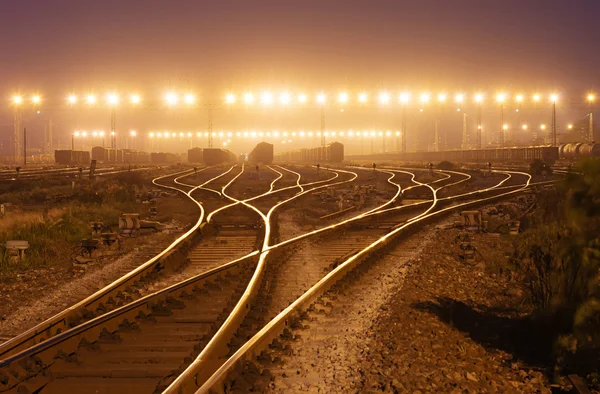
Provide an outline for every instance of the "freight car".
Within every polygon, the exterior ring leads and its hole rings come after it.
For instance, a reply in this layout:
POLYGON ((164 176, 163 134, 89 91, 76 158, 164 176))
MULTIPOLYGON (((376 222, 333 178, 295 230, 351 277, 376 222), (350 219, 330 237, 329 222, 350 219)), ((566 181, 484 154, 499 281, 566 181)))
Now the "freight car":
POLYGON ((574 160, 589 157, 600 157, 600 144, 584 143, 569 143, 563 144, 559 147, 559 154, 561 159, 574 160))
POLYGON ((275 161, 282 162, 294 162, 317 163, 324 162, 339 163, 344 160, 344 145, 338 142, 334 142, 324 147, 305 149, 295 151, 285 152, 275 155, 275 161))
POLYGON ((274 151, 273 144, 265 142, 261 142, 252 150, 248 156, 249 163, 258 164, 271 164, 273 161, 274 151))
POLYGON ((150 157, 148 153, 132 149, 126 149, 120 150, 97 146, 92 148, 91 153, 91 157, 99 163, 139 163, 147 163, 150 161, 150 157))
POLYGON ((549 164, 553 164, 558 158, 559 151, 558 147, 544 146, 534 146, 530 147, 523 147, 488 149, 456 150, 429 152, 413 152, 375 155, 353 156, 349 159, 358 160, 392 160, 412 162, 433 162, 448 161, 458 163, 475 163, 479 162, 506 163, 513 163, 517 164, 526 163, 530 163, 535 160, 541 160, 549 164))
POLYGON ((55 160, 56 164, 63 165, 89 165, 90 161, 90 152, 86 151, 60 150, 55 150, 55 160))
POLYGON ((91 151, 91 155, 92 159, 97 160, 98 163, 108 163, 109 159, 108 149, 104 148, 105 147, 95 146, 97 147, 93 147, 91 151))
POLYGON ((237 162, 237 156, 228 150, 216 148, 208 148, 203 150, 203 162, 207 165, 216 165, 233 162, 237 162))
POLYGON ((188 150, 188 162, 193 163, 203 163, 203 149, 201 148, 195 147, 197 148, 192 148, 188 150))
POLYGON ((152 152, 150 155, 150 162, 154 164, 168 164, 177 163, 181 161, 181 157, 178 155, 172 153, 164 152, 152 152))

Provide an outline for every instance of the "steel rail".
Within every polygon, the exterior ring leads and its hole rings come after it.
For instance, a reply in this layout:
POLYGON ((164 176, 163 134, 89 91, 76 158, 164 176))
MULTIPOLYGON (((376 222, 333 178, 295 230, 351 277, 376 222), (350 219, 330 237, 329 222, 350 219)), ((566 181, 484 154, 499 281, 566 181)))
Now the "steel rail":
MULTIPOLYGON (((125 319, 132 323, 141 311, 147 316, 151 316, 153 306, 167 301, 168 297, 176 297, 192 288, 217 276, 236 269, 243 263, 249 261, 260 252, 256 250, 244 256, 189 278, 143 297, 67 330, 47 340, 26 349, 6 359, 0 361, 0 371, 32 357, 36 357, 38 363, 42 362, 43 368, 39 373, 51 367, 56 360, 57 347, 66 354, 71 354, 75 352, 82 341, 90 336, 97 336, 105 329, 110 332, 115 332, 125 319)), ((1 389, 0 392, 14 389, 24 382, 20 381, 5 389, 1 389)), ((30 379, 37 375, 25 376, 30 379)))
POLYGON ((351 182, 357 178, 358 174, 343 170, 334 170, 355 175, 346 181, 340 181, 332 184, 317 186, 309 190, 304 191, 274 205, 269 211, 267 215, 262 216, 265 221, 265 237, 257 265, 250 281, 235 307, 213 337, 187 369, 174 380, 163 393, 179 393, 186 390, 185 388, 191 385, 199 387, 202 382, 210 377, 215 368, 215 361, 227 353, 229 342, 245 318, 251 303, 257 295, 263 277, 266 269, 266 259, 270 252, 267 248, 269 244, 269 239, 271 235, 270 222, 273 212, 279 207, 309 192, 325 187, 351 182))
MULTIPOLYGON (((411 226, 427 219, 455 209, 507 196, 522 190, 518 189, 494 196, 467 202, 454 206, 443 208, 430 213, 437 203, 437 192, 434 191, 434 197, 427 213, 407 222, 379 239, 342 263, 323 278, 267 324, 229 358, 221 366, 196 392, 196 394, 203 394, 211 392, 224 392, 223 387, 228 375, 240 361, 254 358, 264 350, 287 326, 298 310, 311 304, 327 291, 349 271, 388 245, 391 240, 396 238, 402 231, 411 226)), ((529 176, 525 186, 528 186, 531 179, 531 175, 520 173, 529 176)), ((178 391, 179 394, 185 391, 178 391)))
MULTIPOLYGON (((295 186, 290 186, 275 190, 270 193, 266 192, 260 195, 256 196, 244 200, 242 201, 248 202, 256 200, 266 196, 268 196, 295 188, 299 186, 293 185, 295 186)), ((226 209, 230 208, 242 202, 235 202, 220 208, 210 213, 207 217, 207 222, 211 222, 213 216, 219 212, 226 209)), ((300 186, 308 186, 322 183, 331 181, 339 177, 339 173, 335 173, 334 177, 323 180, 303 184, 300 186)))
POLYGON ((0 357, 4 358, 36 343, 50 338, 60 332, 70 328, 70 322, 72 318, 82 311, 93 305, 98 304, 101 300, 113 295, 125 288, 149 271, 155 268, 155 264, 160 262, 159 260, 179 245, 198 229, 203 219, 204 211, 203 207, 195 200, 191 198, 190 194, 174 187, 161 184, 157 182, 165 178, 187 173, 192 170, 186 170, 165 175, 153 179, 152 183, 157 186, 174 190, 185 194, 195 202, 199 210, 199 217, 196 223, 184 234, 179 237, 169 245, 165 249, 130 272, 109 284, 91 295, 31 328, 4 343, 0 345, 0 357))

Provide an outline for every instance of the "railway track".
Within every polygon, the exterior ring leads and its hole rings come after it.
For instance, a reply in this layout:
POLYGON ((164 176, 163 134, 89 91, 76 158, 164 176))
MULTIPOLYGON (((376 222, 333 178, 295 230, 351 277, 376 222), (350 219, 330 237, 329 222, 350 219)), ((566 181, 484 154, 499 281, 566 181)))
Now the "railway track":
MULTIPOLYGON (((376 262, 389 248, 392 241, 413 226, 449 211, 513 194, 525 189, 529 183, 529 178, 523 188, 510 191, 503 191, 492 196, 477 199, 461 203, 456 206, 434 209, 437 204, 437 190, 429 186, 433 193, 433 197, 431 203, 425 211, 416 215, 374 242, 346 259, 338 265, 259 330, 253 337, 244 342, 242 346, 232 355, 221 366, 203 385, 199 385, 198 393, 231 391, 236 389, 235 382, 243 382, 239 388, 253 386, 264 371, 256 367, 254 363, 257 357, 263 357, 275 339, 281 335, 281 340, 291 339, 289 328, 300 324, 307 309, 316 307, 317 302, 327 305, 332 305, 324 296, 337 283, 356 275, 360 276, 360 270, 368 266, 362 262, 376 262)), ((185 386, 184 380, 194 374, 191 368, 179 377, 180 385, 166 392, 190 392, 191 388, 185 386)), ((263 387, 264 381, 256 388, 263 387)), ((282 342, 275 342, 277 346, 282 342)), ((497 185, 501 186, 503 181, 497 185)))
MULTIPOLYGON (((29 361, 34 360, 43 360, 49 354, 55 352, 56 348, 60 346, 59 354, 75 354, 75 350, 80 349, 83 339, 83 344, 90 341, 85 339, 87 335, 91 335, 94 342, 102 343, 106 335, 102 334, 110 331, 103 329, 97 337, 93 338, 98 333, 96 328, 98 325, 105 324, 104 329, 107 323, 110 327, 111 322, 120 321, 120 324, 125 324, 126 327, 119 328, 126 331, 131 327, 127 322, 135 322, 135 319, 133 318, 124 323, 121 314, 126 310, 129 311, 133 310, 137 312, 136 316, 139 316, 140 308, 145 308, 150 310, 156 314, 161 312, 154 312, 157 305, 163 305, 158 302, 158 298, 173 290, 168 288, 123 305, 119 308, 105 313, 73 327, 69 332, 63 332, 57 331, 54 336, 43 338, 45 341, 30 348, 16 358, 28 358, 29 361), (33 358, 26 353, 35 354, 33 358)), ((177 187, 164 185, 166 187, 184 192, 189 196, 197 190, 207 191, 211 189, 211 193, 226 196, 226 187, 232 183, 243 171, 237 173, 233 173, 231 179, 223 179, 225 174, 231 174, 231 170, 220 174, 199 185, 194 185, 182 186, 188 188, 183 191, 181 189, 181 183, 178 179, 191 175, 188 170, 174 180, 179 183, 177 187), (211 182, 215 183, 213 182, 219 178, 222 184, 212 184, 208 187, 211 182)), ((217 282, 226 281, 232 279, 232 275, 229 270, 237 269, 243 272, 252 271, 246 269, 248 264, 252 264, 251 259, 253 254, 251 252, 247 258, 243 258, 237 261, 227 264, 221 266, 222 270, 220 269, 210 270, 199 276, 196 276, 187 286, 185 281, 174 284, 178 291, 182 286, 186 288, 193 284, 195 290, 191 290, 190 294, 194 291, 203 292, 204 288, 200 288, 195 281, 205 281, 206 275, 210 275, 215 276, 217 282)), ((225 238, 227 238, 227 242, 232 241, 240 252, 244 245, 244 241, 249 244, 247 237, 243 237, 238 236, 232 239, 231 237, 224 237, 221 233, 221 236, 214 237, 214 244, 217 246, 218 252, 222 252, 227 251, 227 253, 221 255, 226 258, 230 258, 232 250, 231 245, 223 247, 225 238)), ((25 374, 22 380, 27 380, 29 385, 40 386, 36 388, 44 388, 45 391, 52 390, 52 387, 47 387, 43 381, 34 381, 41 378, 38 370, 30 364, 29 368, 25 368, 25 374)), ((190 262, 193 267, 198 260, 209 261, 214 264, 218 256, 214 255, 215 248, 212 248, 213 256, 207 259, 205 253, 195 254, 193 249, 190 254, 190 262)), ((238 286, 243 286, 243 280, 236 278, 230 282, 236 284, 235 289, 229 288, 225 293, 235 298, 238 286)), ((57 372, 57 376, 71 377, 77 380, 78 378, 70 375, 69 368, 64 366, 63 372, 57 372)), ((48 365, 54 365, 54 354, 53 358, 48 360, 44 364, 43 371, 47 371, 48 365)), ((12 361, 10 356, 8 360, 4 360, 2 365, 6 366, 12 364, 14 368, 14 357, 12 361)), ((215 319, 211 322, 211 327, 218 327, 218 316, 211 316, 215 319)), ((246 207, 243 202, 230 197, 227 197, 239 203, 239 208, 246 207)), ((204 209, 200 203, 199 206, 201 212, 199 222, 201 222, 204 214, 204 209)), ((23 336, 19 344, 23 347, 26 347, 27 341, 23 336)), ((117 324, 117 330, 111 331, 111 335, 117 333, 119 326, 117 324)), ((211 281, 207 286, 209 291, 213 285, 211 281)), ((55 368, 61 368, 60 362, 55 365, 55 368)), ((16 378, 14 369, 8 375, 12 374, 16 378)), ((3 382, 7 387, 12 382, 3 382)), ((14 345, 12 348, 13 352, 18 350, 14 345)), ((13 389, 19 386, 26 387, 18 384, 12 387, 13 389)), ((92 370, 102 370, 96 366, 92 370)), ((153 182, 158 185, 159 178, 153 182)), ((156 370, 152 370, 155 372, 149 373, 156 375, 156 370)), ((34 342, 31 337, 29 343, 34 342)), ((121 364, 128 364, 122 360, 121 364)), ((167 301, 173 299, 167 297, 167 301)), ((207 267, 203 266, 203 270, 207 267)), ((169 308, 168 304, 165 308, 169 308)), ((135 375, 135 371, 131 371, 135 375)), ((224 302, 225 306, 228 303, 224 302)), ((13 344, 18 341, 13 341, 13 344)), ((107 373, 105 368, 104 373, 107 373)), ((202 251, 207 252, 206 249, 202 251)), ((134 361, 132 364, 136 364, 134 361)), ((10 380, 10 376, 7 378, 10 380)))
MULTIPOLYGON (((54 179, 65 178, 74 178, 80 176, 79 168, 62 168, 58 169, 39 170, 37 169, 31 170, 21 170, 17 176, 16 171, 6 171, 0 172, 0 182, 6 182, 20 180, 37 180, 50 178, 54 179)), ((135 166, 133 167, 98 167, 95 171, 95 175, 99 177, 124 173, 150 171, 164 168, 160 166, 135 166)), ((82 168, 84 173, 90 170, 88 168, 82 168)))
MULTIPOLYGON (((255 339, 267 335, 273 340, 279 333, 264 334, 264 330, 319 284, 343 271, 352 262, 366 258, 382 243, 413 223, 453 207, 442 208, 432 213, 438 203, 437 192, 442 187, 452 187, 469 179, 468 174, 442 174, 426 183, 416 181, 415 173, 407 170, 382 170, 388 177, 386 182, 396 188, 396 193, 386 203, 348 219, 282 242, 274 242, 278 235, 270 230, 278 209, 292 201, 322 188, 351 183, 357 176, 354 171, 333 170, 327 178, 301 184, 301 174, 293 169, 273 165, 269 184, 245 194, 232 194, 227 188, 246 172, 244 166, 221 171, 204 183, 190 171, 177 174, 173 186, 162 185, 202 200, 198 205, 201 213, 197 229, 206 217, 207 232, 217 230, 217 234, 207 236, 207 243, 188 247, 186 264, 192 269, 173 276, 169 286, 121 304, 116 308, 49 337, 39 343, 35 340, 23 345, 21 353, 0 361, 0 392, 22 389, 44 393, 56 392, 71 389, 80 392, 122 392, 134 390, 142 392, 193 392, 206 381, 205 387, 217 388, 226 381, 231 369, 256 343, 255 339), (431 194, 429 202, 395 206, 401 193, 410 187, 401 185, 399 175, 412 176, 413 188, 427 188, 431 194), (239 219, 252 212, 264 226, 262 245, 248 227, 239 227, 228 235, 226 226, 237 216, 229 214, 239 208, 239 219), (239 258, 221 265, 235 253, 239 258), (227 210, 227 220, 218 221, 227 210), (207 203, 210 195, 215 200, 207 203)), ((205 179, 213 175, 206 169, 205 179)), ((495 186, 501 188, 506 179, 495 186)))

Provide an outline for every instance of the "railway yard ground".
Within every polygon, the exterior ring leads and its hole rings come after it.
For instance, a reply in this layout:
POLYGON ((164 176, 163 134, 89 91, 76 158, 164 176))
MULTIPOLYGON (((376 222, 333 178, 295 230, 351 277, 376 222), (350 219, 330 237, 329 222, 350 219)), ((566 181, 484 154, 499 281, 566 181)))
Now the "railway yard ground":
MULTIPOLYGON (((462 168, 441 170, 418 167, 335 165, 318 169, 309 165, 246 165, 233 163, 219 166, 175 166, 150 169, 133 174, 116 171, 92 184, 67 173, 67 180, 49 179, 47 187, 25 185, 20 205, 17 191, 11 189, 11 211, 0 223, 3 243, 16 235, 31 242, 24 259, 3 255, 0 285, 0 393, 76 393, 347 392, 473 393, 478 392, 570 392, 580 381, 566 378, 568 369, 558 370, 548 335, 541 335, 529 278, 520 271, 516 251, 536 222, 533 218, 541 210, 539 196, 553 192, 562 175, 530 175, 523 169, 486 170, 462 168), (40 249, 63 250, 40 261, 40 249), (91 221, 112 225, 92 233, 91 221), (82 238, 95 239, 90 250, 80 245, 82 238), (30 218, 31 223, 10 221, 10 215, 30 218), (55 236, 55 245, 36 239, 55 236), (45 231, 30 232, 36 225, 45 231)), ((45 173, 29 173, 36 180, 45 173)))
POLYGON ((550 392, 546 365, 523 361, 510 350, 523 351, 523 339, 511 335, 523 317, 531 313, 531 308, 523 304, 526 291, 523 283, 511 276, 506 257, 499 250, 510 250, 512 241, 510 237, 491 234, 476 234, 471 236, 481 254, 475 262, 462 261, 458 240, 465 234, 461 228, 442 228, 460 220, 459 215, 453 215, 434 229, 420 230, 392 249, 357 282, 333 293, 331 306, 310 313, 301 327, 291 331, 293 339, 272 350, 265 360, 251 368, 269 368, 269 381, 242 382, 237 388, 240 393, 252 387, 255 391, 282 392, 445 392, 452 393, 475 392, 550 392), (440 251, 439 244, 451 246, 440 251))

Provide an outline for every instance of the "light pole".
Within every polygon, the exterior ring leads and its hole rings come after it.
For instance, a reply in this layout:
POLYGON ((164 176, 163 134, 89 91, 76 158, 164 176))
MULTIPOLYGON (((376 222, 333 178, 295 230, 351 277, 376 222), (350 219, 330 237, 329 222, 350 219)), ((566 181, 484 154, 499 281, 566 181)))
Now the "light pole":
POLYGON ((500 148, 504 148, 505 146, 505 137, 504 110, 505 94, 503 93, 499 93, 496 98, 496 99, 500 106, 500 136, 499 140, 500 148))
POLYGON ((135 130, 131 130, 129 134, 129 135, 131 138, 131 145, 130 149, 135 149, 135 138, 137 135, 137 131, 135 130))
POLYGON ((434 135, 434 151, 439 151, 440 149, 439 123, 440 115, 443 109, 444 105, 446 101, 446 94, 444 93, 439 93, 437 99, 438 99, 438 103, 439 105, 435 122, 434 135))
POLYGON ((400 94, 400 101, 402 105, 402 111, 401 134, 401 149, 402 155, 406 155, 407 145, 406 136, 407 138, 407 105, 410 99, 410 95, 407 91, 400 94))
POLYGON ((556 103, 558 99, 558 95, 553 93, 550 97, 550 98, 552 105, 552 121, 551 140, 552 146, 557 146, 557 134, 556 113, 556 103))
POLYGON ((484 96, 480 93, 479 93, 475 95, 475 101, 477 105, 477 120, 476 141, 476 145, 477 149, 482 149, 482 105, 484 96))
MULTIPOLYGON (((15 162, 18 162, 21 155, 26 156, 25 136, 26 132, 22 123, 22 108, 25 103, 25 99, 20 95, 15 95, 12 99, 12 103, 14 107, 14 125, 13 123, 14 131, 13 139, 14 149, 14 158, 15 162)), ((41 96, 36 94, 31 97, 31 103, 34 107, 34 110, 41 102, 41 96)), ((25 156, 23 160, 26 160, 25 156)))
MULTIPOLYGON (((544 134, 546 129, 546 125, 545 124, 541 124, 540 127, 541 133, 544 134)), ((534 135, 534 139, 537 141, 539 137, 536 135, 534 135)))
POLYGON ((326 143, 325 134, 325 111, 326 95, 322 92, 317 95, 317 100, 316 98, 317 103, 320 107, 320 119, 321 139, 321 147, 325 147, 326 143))
POLYGON ((14 160, 17 161, 21 151, 21 132, 22 126, 21 111, 21 107, 23 103, 23 99, 21 95, 17 95, 13 97, 12 102, 14 106, 14 123, 13 146, 13 152, 14 160))
POLYGON ((595 95, 593 94, 588 94, 587 99, 589 106, 590 111, 589 114, 589 124, 587 140, 588 143, 592 143, 594 140, 593 119, 593 109, 592 107, 595 100, 595 95))

